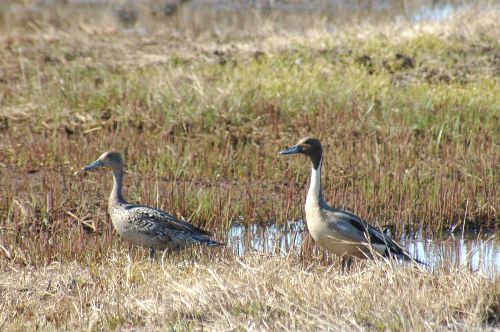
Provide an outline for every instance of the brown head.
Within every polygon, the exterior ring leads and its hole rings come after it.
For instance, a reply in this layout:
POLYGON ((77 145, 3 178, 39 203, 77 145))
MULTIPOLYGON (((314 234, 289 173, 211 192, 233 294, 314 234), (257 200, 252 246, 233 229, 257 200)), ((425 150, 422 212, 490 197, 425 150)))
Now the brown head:
POLYGON ((86 165, 83 169, 83 170, 88 171, 98 168, 103 167, 108 167, 117 170, 119 170, 123 168, 123 160, 120 153, 119 152, 109 151, 111 152, 106 152, 101 155, 97 160, 90 164, 86 165))
POLYGON ((322 146, 319 140, 315 138, 305 137, 300 140, 296 145, 288 149, 280 151, 279 154, 282 155, 291 154, 295 154, 300 153, 308 156, 313 164, 314 169, 318 169, 321 161, 323 151, 322 146))

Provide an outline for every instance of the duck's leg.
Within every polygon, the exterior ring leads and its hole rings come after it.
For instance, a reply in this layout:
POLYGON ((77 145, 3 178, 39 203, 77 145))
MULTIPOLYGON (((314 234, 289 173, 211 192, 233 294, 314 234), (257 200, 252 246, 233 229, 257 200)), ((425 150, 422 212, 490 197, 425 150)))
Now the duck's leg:
POLYGON ((150 247, 149 250, 149 256, 151 260, 154 260, 155 256, 155 251, 153 247, 150 247))
POLYGON ((352 258, 350 257, 342 256, 341 259, 341 270, 343 273, 347 273, 350 270, 352 262, 352 258))

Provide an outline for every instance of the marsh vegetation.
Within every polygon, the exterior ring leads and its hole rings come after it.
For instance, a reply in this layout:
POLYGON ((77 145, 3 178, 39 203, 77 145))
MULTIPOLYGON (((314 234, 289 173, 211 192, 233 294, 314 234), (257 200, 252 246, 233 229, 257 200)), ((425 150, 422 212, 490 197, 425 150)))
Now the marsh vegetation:
POLYGON ((498 4, 486 2, 451 4, 445 16, 424 16, 426 7, 396 6, 381 13, 375 9, 335 11, 202 8, 183 2, 173 15, 151 11, 154 1, 138 4, 135 22, 123 22, 122 2, 60 4, 3 2, 0 10, 0 329, 73 328, 105 329, 140 327, 183 329, 404 329, 487 329, 499 323, 500 293, 497 263, 492 262, 494 273, 482 273, 458 263, 429 271, 379 261, 357 264, 350 274, 340 274, 337 261, 319 250, 304 231, 302 241, 284 253, 246 251, 238 256, 234 246, 212 251, 198 248, 149 263, 145 249, 134 249, 134 262, 128 263, 126 245, 115 235, 105 211, 112 178, 107 172, 87 175, 73 173, 108 149, 121 150, 127 163, 125 193, 129 200, 161 208, 214 232, 216 238, 229 244, 232 225, 273 225, 279 228, 302 218, 310 164, 303 158, 277 159, 277 152, 303 136, 318 135, 326 149, 323 174, 325 198, 334 206, 354 211, 361 217, 381 225, 392 225, 395 238, 441 240, 469 232, 486 233, 495 240, 500 220, 500 33, 498 4))

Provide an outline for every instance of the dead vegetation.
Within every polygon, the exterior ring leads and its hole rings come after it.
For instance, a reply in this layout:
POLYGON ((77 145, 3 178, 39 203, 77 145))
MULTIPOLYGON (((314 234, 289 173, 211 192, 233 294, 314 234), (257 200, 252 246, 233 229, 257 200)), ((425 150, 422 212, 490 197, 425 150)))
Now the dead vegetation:
POLYGON ((348 275, 340 273, 337 265, 327 266, 313 262, 306 263, 293 256, 281 257, 252 254, 239 258, 224 253, 194 254, 166 258, 161 262, 151 263, 144 259, 130 264, 124 254, 113 251, 98 264, 91 263, 82 265, 75 262, 54 262, 41 269, 27 268, 20 270, 9 267, 2 267, 0 317, 4 330, 18 330, 42 328, 106 330, 120 328, 203 329, 216 330, 233 329, 266 330, 299 329, 415 330, 484 329, 487 325, 498 326, 498 278, 494 281, 485 276, 459 268, 428 273, 401 266, 394 266, 380 261, 357 265, 348 275))
POLYGON ((446 20, 424 22, 359 20, 336 25, 326 19, 317 25, 293 16, 275 22, 271 16, 238 21, 238 15, 218 26, 198 13, 192 17, 182 8, 171 21, 140 16, 132 26, 123 27, 111 11, 75 13, 65 6, 54 12, 3 12, 0 21, 0 319, 0 329, 77 329, 105 330, 118 328, 209 329, 349 329, 392 330, 487 329, 498 324, 498 278, 474 272, 463 266, 451 266, 428 273, 378 262, 357 266, 354 272, 342 276, 335 265, 328 268, 308 237, 301 243, 300 256, 279 257, 248 253, 237 259, 229 249, 167 257, 163 263, 149 263, 139 250, 132 265, 127 262, 124 246, 114 235, 106 214, 106 200, 111 184, 110 174, 74 175, 75 171, 107 149, 122 151, 126 161, 125 195, 132 201, 159 207, 213 231, 224 241, 231 223, 283 223, 301 218, 308 166, 301 158, 283 160, 276 157, 277 151, 294 143, 300 136, 318 135, 325 144, 325 195, 331 205, 352 210, 366 219, 394 226, 395 236, 420 234, 437 240, 454 231, 498 229, 500 159, 498 7, 459 11, 446 20), (296 29, 285 29, 291 19, 299 23, 296 29))

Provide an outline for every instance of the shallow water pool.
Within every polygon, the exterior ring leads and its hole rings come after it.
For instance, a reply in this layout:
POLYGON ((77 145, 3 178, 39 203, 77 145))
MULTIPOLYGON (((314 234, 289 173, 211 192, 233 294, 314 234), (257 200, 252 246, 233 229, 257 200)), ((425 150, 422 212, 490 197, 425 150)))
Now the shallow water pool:
MULTIPOLYGON (((500 241, 493 234, 487 235, 480 235, 473 233, 467 233, 463 238, 451 236, 444 240, 402 238, 397 241, 416 258, 428 265, 427 268, 431 270, 446 268, 459 265, 465 266, 476 272, 494 276, 500 274, 500 241)), ((245 226, 241 224, 235 224, 230 228, 228 236, 228 243, 236 255, 242 255, 249 251, 286 255, 292 253, 300 254, 303 249, 303 242, 312 240, 307 232, 303 220, 291 222, 286 225, 278 227, 274 224, 245 226)), ((314 245, 312 250, 314 255, 322 254, 322 250, 318 246, 314 245)))

